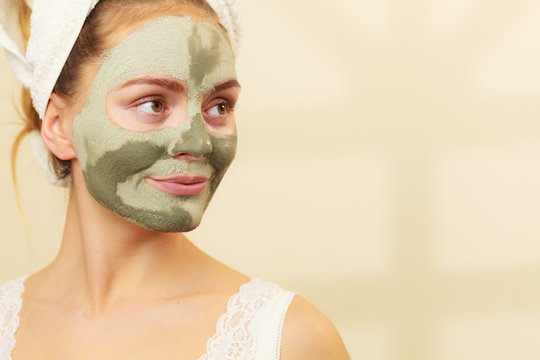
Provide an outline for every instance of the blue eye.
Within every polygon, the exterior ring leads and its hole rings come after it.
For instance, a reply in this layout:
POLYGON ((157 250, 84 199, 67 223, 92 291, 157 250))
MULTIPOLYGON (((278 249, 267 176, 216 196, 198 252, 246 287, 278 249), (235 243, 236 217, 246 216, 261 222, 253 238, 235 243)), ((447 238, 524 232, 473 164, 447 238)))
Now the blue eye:
POLYGON ((151 100, 153 101, 148 101, 141 104, 136 107, 137 109, 146 113, 153 114, 159 114, 163 112, 164 108, 163 103, 159 102, 161 101, 151 100))
POLYGON ((216 105, 215 105, 208 110, 208 114, 212 116, 225 116, 231 110, 229 105, 226 103, 221 103, 216 105))

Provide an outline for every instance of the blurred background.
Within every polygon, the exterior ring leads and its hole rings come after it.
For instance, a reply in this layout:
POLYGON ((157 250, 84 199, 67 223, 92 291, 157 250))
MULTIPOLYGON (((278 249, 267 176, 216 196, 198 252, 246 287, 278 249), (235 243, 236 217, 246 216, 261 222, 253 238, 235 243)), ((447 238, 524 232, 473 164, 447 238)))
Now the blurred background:
MULTIPOLYGON (((396 360, 540 359, 540 30, 540 2, 532 0, 337 0, 331 1, 239 0, 244 22, 244 39, 237 68, 243 89, 237 112, 239 145, 237 157, 208 210, 201 226, 189 235, 192 240, 211 255, 248 275, 274 281, 306 298, 330 317, 340 332, 353 359, 396 360)), ((0 60, 0 162, 2 197, 0 204, 0 282, 39 269, 53 259, 60 243, 67 198, 65 191, 49 184, 25 140, 17 165, 20 176, 21 198, 33 251, 28 247, 14 194, 9 165, 9 151, 18 128, 12 98, 19 92, 2 53, 0 60)))

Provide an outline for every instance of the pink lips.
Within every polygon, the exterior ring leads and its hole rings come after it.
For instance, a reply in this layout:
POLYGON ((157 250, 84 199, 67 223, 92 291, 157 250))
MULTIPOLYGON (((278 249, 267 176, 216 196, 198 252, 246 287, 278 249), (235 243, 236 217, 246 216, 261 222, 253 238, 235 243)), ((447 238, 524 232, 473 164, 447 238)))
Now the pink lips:
POLYGON ((165 177, 148 177, 144 180, 149 184, 167 193, 174 195, 197 195, 203 192, 206 187, 208 182, 208 178, 202 175, 190 174, 181 174, 165 177))

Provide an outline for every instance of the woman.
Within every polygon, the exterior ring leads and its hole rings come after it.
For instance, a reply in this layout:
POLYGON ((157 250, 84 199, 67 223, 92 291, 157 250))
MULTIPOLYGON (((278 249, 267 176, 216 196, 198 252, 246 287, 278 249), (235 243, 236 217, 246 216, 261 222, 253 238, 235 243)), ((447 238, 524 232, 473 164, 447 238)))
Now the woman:
MULTIPOLYGON (((13 31, 4 17, 3 43, 15 72, 25 87, 22 102, 28 123, 23 135, 38 129, 51 158, 53 182, 71 185, 65 228, 60 251, 52 263, 38 273, 9 281, 0 290, 0 334, 0 359, 321 359, 349 359, 338 332, 327 318, 303 298, 268 282, 251 278, 228 267, 202 252, 182 234, 197 227, 206 207, 235 154, 236 144, 234 109, 240 89, 234 65, 237 40, 237 18, 231 1, 179 0, 104 0, 100 1, 36 0, 32 10, 22 1, 17 3, 22 35, 28 34, 29 15, 32 24, 25 57, 13 47, 13 31)), ((5 5, 6 13, 13 10, 14 3, 5 5)))

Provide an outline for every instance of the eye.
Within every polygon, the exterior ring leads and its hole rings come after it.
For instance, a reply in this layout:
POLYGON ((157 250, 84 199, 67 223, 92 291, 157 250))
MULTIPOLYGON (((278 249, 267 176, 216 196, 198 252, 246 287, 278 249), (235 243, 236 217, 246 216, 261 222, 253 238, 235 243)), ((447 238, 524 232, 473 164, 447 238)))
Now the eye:
POLYGON ((153 101, 147 101, 137 106, 136 108, 141 111, 150 114, 159 114, 163 112, 164 108, 163 103, 159 101, 155 100, 151 100, 153 101))
POLYGON ((230 105, 226 103, 220 103, 213 106, 209 109, 207 113, 212 116, 224 116, 228 114, 231 110, 230 105))

